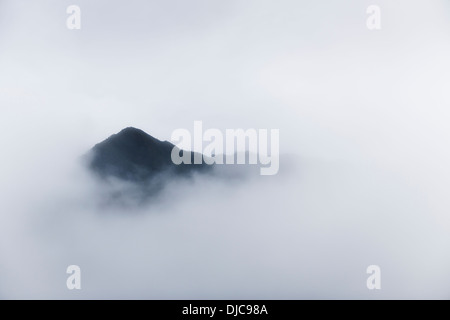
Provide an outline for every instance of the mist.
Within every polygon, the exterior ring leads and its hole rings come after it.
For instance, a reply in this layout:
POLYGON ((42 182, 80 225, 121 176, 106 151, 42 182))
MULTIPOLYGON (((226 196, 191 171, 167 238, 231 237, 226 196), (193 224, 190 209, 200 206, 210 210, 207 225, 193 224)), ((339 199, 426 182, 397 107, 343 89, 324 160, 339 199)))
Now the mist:
POLYGON ((443 1, 376 1, 382 10, 382 30, 373 32, 365 28, 366 7, 373 2, 350 1, 343 5, 328 1, 317 4, 300 1, 250 1, 209 2, 193 0, 188 6, 179 1, 153 2, 77 1, 82 11, 82 29, 77 32, 65 28, 67 1, 0 1, 0 120, 2 160, 0 168, 0 299, 328 299, 368 299, 449 298, 450 201, 447 196, 450 179, 448 142, 450 53, 448 4, 443 1), (222 176, 198 175, 189 180, 170 180, 155 200, 145 206, 101 206, 105 189, 83 166, 80 158, 94 145, 127 126, 137 127, 161 140, 168 140, 174 130, 191 127, 196 120, 202 120, 206 127, 222 130, 240 128, 280 129, 280 166, 277 176, 250 175, 232 180, 222 176), (81 266, 81 290, 66 289, 66 267, 73 264, 81 266), (367 267, 374 264, 381 267, 382 290, 367 290, 367 267))

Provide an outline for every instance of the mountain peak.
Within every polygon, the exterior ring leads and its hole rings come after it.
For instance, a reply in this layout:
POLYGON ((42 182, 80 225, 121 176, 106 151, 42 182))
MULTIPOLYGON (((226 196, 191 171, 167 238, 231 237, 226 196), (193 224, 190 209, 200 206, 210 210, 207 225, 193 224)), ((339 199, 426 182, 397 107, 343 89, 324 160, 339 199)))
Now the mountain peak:
POLYGON ((115 134, 114 134, 109 138, 107 139, 118 140, 123 139, 130 143, 137 142, 150 142, 157 143, 161 142, 161 141, 143 131, 143 130, 133 127, 126 127, 119 132, 115 134))
POLYGON ((176 174, 185 174, 190 172, 194 169, 206 168, 207 164, 197 165, 175 165, 171 159, 171 153, 174 145, 167 141, 161 141, 148 134, 142 130, 132 127, 127 127, 94 146, 91 151, 92 155, 92 159, 90 163, 90 169, 103 178, 113 177, 128 181, 141 182, 147 181, 164 172, 170 171, 176 174))
POLYGON ((121 135, 125 135, 136 136, 140 136, 153 137, 151 136, 142 130, 134 127, 127 127, 123 129, 118 133, 116 134, 121 135))
POLYGON ((146 134, 143 130, 133 127, 127 127, 123 129, 118 133, 121 134, 146 134))

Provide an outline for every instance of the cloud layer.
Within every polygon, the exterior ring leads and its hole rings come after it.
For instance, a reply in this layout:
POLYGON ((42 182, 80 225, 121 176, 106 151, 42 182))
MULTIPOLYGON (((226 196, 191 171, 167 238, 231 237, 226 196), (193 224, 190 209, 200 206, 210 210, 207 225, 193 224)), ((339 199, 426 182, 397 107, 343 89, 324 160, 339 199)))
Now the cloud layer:
POLYGON ((0 171, 0 298, 437 298, 449 298, 450 205, 447 194, 450 179, 448 143, 449 87, 448 5, 441 1, 377 1, 382 10, 382 30, 373 33, 365 28, 365 8, 373 2, 315 3, 304 1, 202 1, 126 2, 77 1, 82 10, 82 29, 78 32, 65 29, 66 7, 73 2, 36 1, 32 3, 0 0, 0 105, 2 109, 0 144, 2 152, 0 171), (127 126, 136 126, 162 140, 169 139, 173 130, 192 127, 194 120, 202 120, 206 128, 250 128, 279 129, 281 160, 279 176, 229 180, 198 177, 192 182, 174 182, 151 207, 106 209, 97 203, 102 190, 79 165, 79 157, 96 143, 127 126), (366 267, 374 263, 382 267, 382 291, 366 290, 366 267), (82 269, 82 291, 66 290, 66 268, 75 263, 82 269))

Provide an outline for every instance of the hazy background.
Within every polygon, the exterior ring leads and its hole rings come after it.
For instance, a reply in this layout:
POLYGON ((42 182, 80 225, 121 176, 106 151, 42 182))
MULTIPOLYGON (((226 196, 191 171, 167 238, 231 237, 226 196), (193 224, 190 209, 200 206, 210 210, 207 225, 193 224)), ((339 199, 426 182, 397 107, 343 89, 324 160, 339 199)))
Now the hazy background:
POLYGON ((450 177, 448 144, 450 112, 450 4, 446 1, 271 1, 257 0, 221 1, 174 0, 162 1, 44 1, 0 0, 0 133, 1 159, 0 174, 0 298, 450 298, 450 201, 448 195, 450 177), (127 126, 135 126, 160 139, 166 140, 177 127, 192 130, 194 120, 202 120, 205 128, 280 128, 281 153, 296 154, 296 169, 280 167, 280 176, 251 179, 240 184, 198 178, 193 185, 174 185, 155 206, 131 212, 99 209, 95 204, 99 189, 77 165, 78 157, 96 143, 127 126), (65 287, 67 265, 78 264, 82 271, 82 291, 70 291, 65 287), (366 267, 371 264, 381 265, 382 290, 370 292, 366 287, 366 267), (366 8, 373 3, 381 7, 382 30, 370 32, 366 27, 366 8), (81 30, 66 29, 66 7, 75 4, 81 7, 81 30))

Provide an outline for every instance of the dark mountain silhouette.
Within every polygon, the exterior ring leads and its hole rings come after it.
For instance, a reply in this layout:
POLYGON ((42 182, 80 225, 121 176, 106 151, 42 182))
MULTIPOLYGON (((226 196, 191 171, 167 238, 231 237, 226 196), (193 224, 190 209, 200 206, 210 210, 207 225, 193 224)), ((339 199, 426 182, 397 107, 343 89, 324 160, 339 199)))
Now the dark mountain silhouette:
POLYGON ((190 154, 192 164, 185 164, 175 165, 171 159, 171 154, 172 150, 175 146, 171 143, 167 141, 161 141, 155 138, 141 130, 133 127, 128 127, 118 133, 111 136, 91 149, 90 155, 89 168, 96 174, 102 178, 108 178, 112 177, 131 182, 146 183, 163 174, 170 174, 170 176, 185 176, 195 172, 201 172, 209 170, 212 166, 205 164, 193 164, 194 152, 180 150, 181 156, 185 151, 190 154))
MULTIPOLYGON (((181 182, 177 179, 188 179, 195 173, 209 173, 216 179, 226 179, 230 182, 238 183, 247 177, 252 172, 257 176, 259 172, 258 166, 246 165, 209 165, 205 163, 194 164, 194 155, 201 156, 200 154, 179 149, 168 141, 161 141, 137 128, 129 127, 95 145, 84 158, 88 168, 100 181, 102 185, 99 189, 100 203, 108 206, 145 204, 164 189, 168 182, 181 182), (180 157, 188 153, 192 164, 181 164, 177 165, 172 162, 171 154, 174 147, 180 153, 180 157)), ((249 155, 246 151, 245 156, 247 162, 249 155)), ((234 154, 235 160, 238 154, 234 154)))

